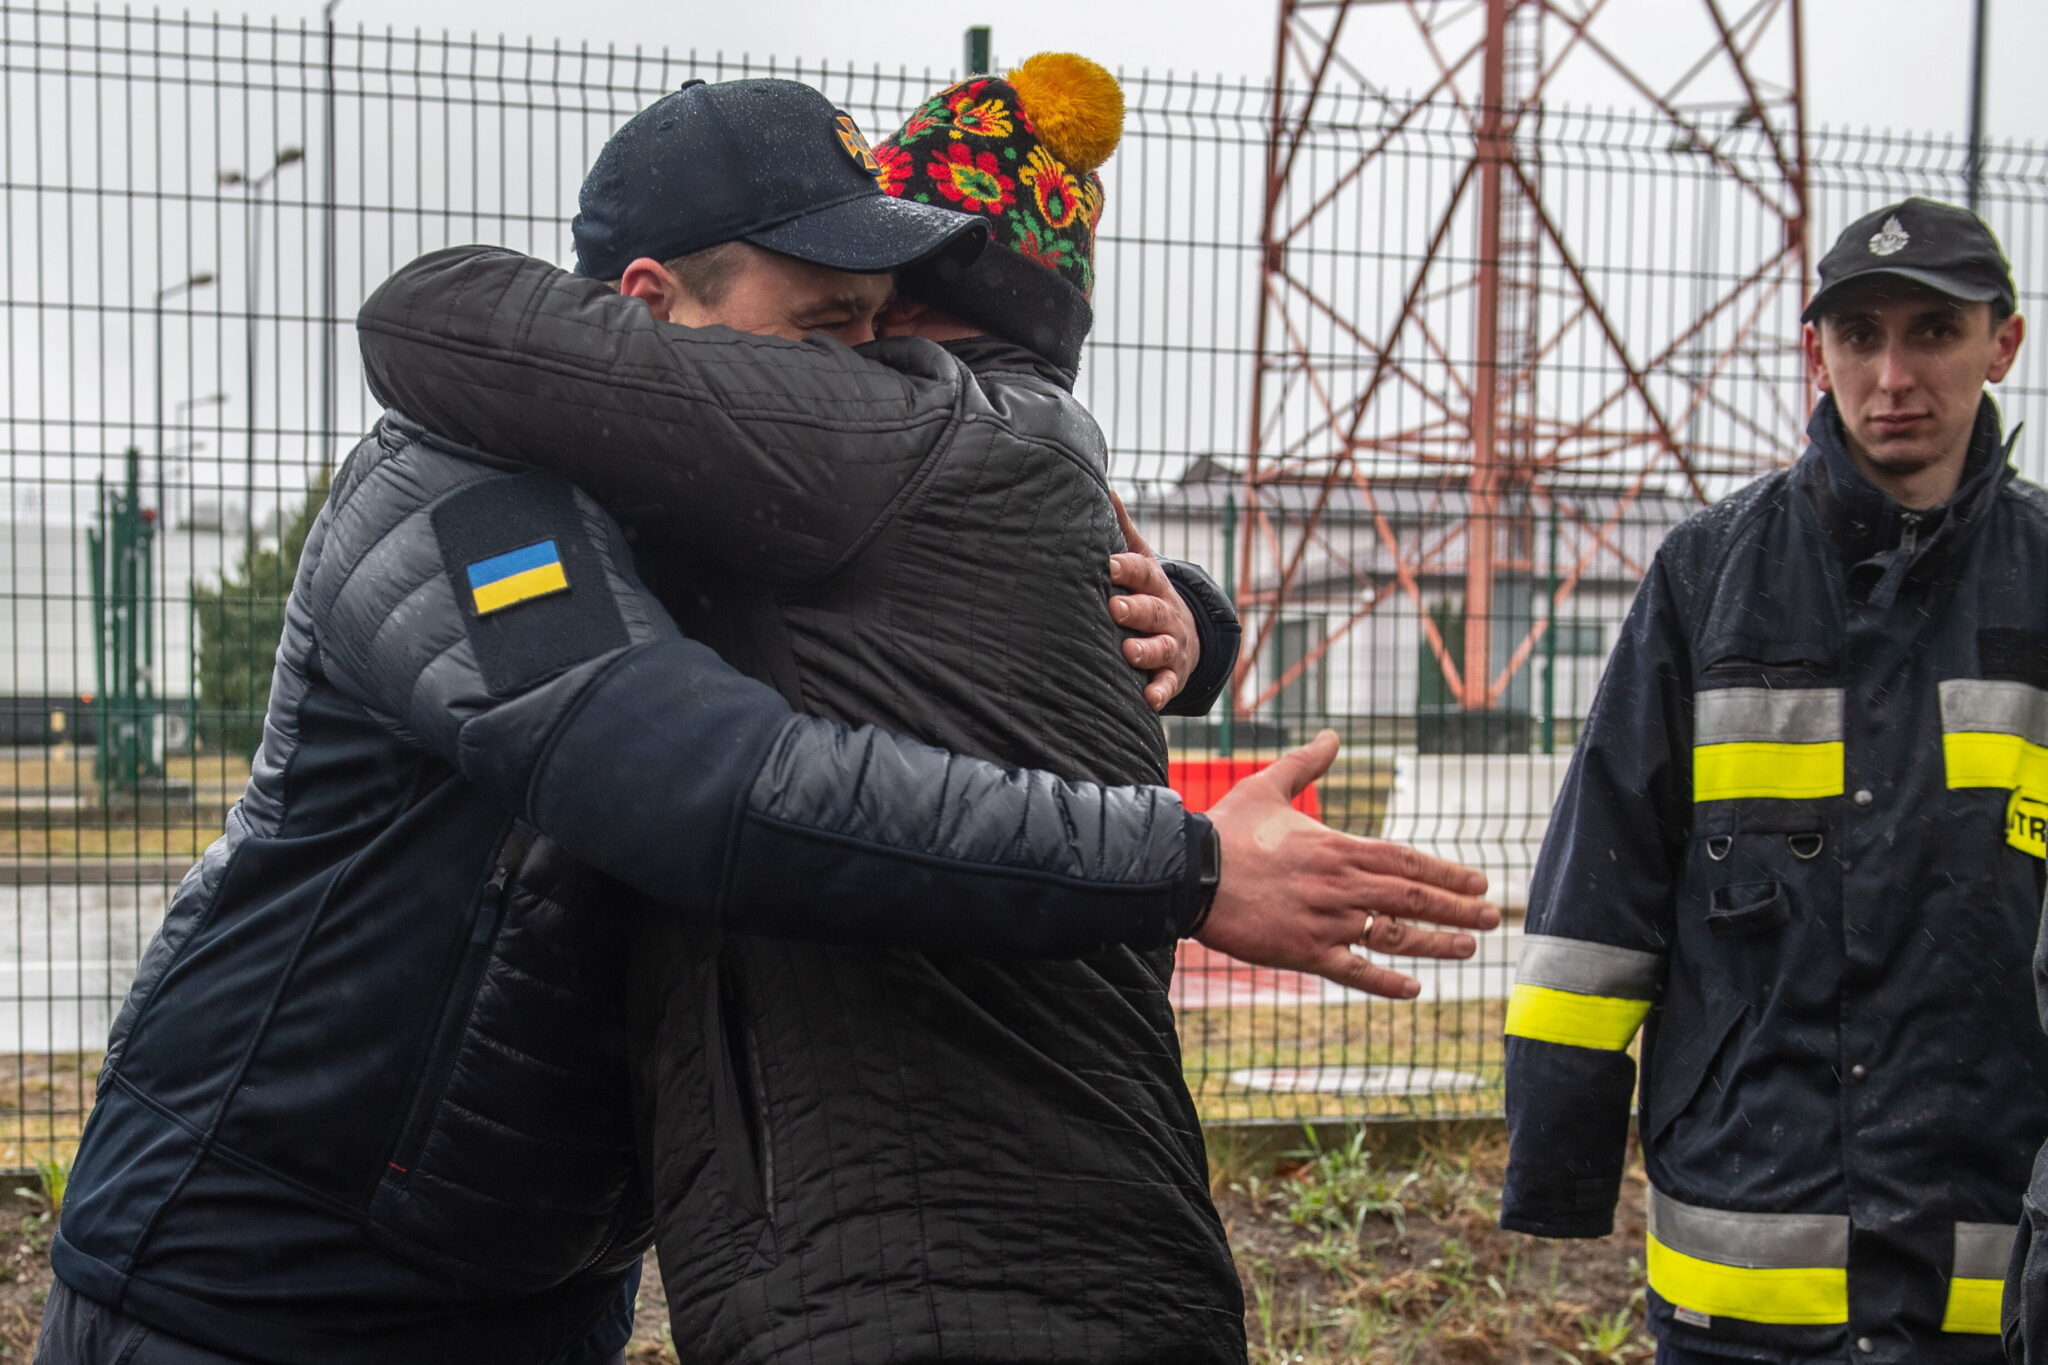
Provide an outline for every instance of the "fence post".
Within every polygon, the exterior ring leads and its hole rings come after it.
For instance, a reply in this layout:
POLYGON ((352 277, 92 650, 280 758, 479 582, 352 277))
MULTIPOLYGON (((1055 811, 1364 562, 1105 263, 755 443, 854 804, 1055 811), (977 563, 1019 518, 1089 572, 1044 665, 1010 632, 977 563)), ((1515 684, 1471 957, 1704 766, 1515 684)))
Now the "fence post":
POLYGON ((1557 574, 1558 518, 1556 502, 1552 499, 1548 521, 1548 546, 1545 587, 1547 625, 1544 634, 1545 674, 1543 696, 1542 744, 1544 755, 1553 755, 1555 751, 1557 632, 1556 610, 1557 574))
MULTIPOLYGON (((1222 567, 1224 597, 1234 605, 1236 601, 1236 541, 1237 507, 1234 493, 1226 491, 1224 502, 1221 529, 1224 554, 1222 567)), ((1217 752, 1219 757, 1231 758, 1234 751, 1234 717, 1236 698, 1235 677, 1226 682, 1222 698, 1223 712, 1217 728, 1217 752)))
POLYGON ((988 26, 980 25, 967 28, 964 34, 964 75, 970 77, 989 73, 992 63, 992 29, 988 26))

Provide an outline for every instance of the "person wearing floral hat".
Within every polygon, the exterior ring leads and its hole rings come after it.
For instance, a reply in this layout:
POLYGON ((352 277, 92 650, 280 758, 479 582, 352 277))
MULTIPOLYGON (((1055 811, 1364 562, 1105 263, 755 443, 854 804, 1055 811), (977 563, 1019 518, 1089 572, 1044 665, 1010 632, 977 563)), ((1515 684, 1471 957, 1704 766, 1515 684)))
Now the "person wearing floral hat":
MULTIPOLYGON (((887 194, 915 204, 954 209, 983 221, 991 244, 968 266, 955 261, 918 263, 899 272, 899 297, 981 331, 1017 343, 1071 376, 1078 370, 1081 346, 1091 328, 1095 237, 1106 199, 1099 168, 1112 155, 1120 137, 1123 114, 1121 89, 1107 71, 1081 57, 1053 53, 1032 57, 1006 78, 980 77, 950 87, 927 100, 895 134, 877 144, 878 179, 887 194)), ((902 332, 911 319, 900 309, 893 317, 894 331, 902 332)))
MULTIPOLYGON (((640 568, 661 600, 694 600, 686 627, 813 714, 890 728, 963 754, 1079 780, 1155 784, 1165 779, 1165 737, 1100 605, 1112 588, 1111 561, 1137 549, 1108 489, 1105 438, 1071 391, 1091 315, 1094 234, 1105 202, 1097 171, 1122 132, 1121 92, 1105 70, 1058 54, 943 90, 867 157, 895 203, 983 221, 993 242, 970 267, 903 271, 879 341, 852 347, 818 334, 748 336, 696 326, 705 313, 634 261, 616 289, 510 253, 465 249, 431 255, 379 289, 359 318, 366 377, 379 398, 441 436, 564 474, 635 523, 640 568)), ((1034 962, 895 950, 853 931, 876 907, 825 861, 800 859, 785 876, 849 907, 844 948, 705 934, 650 916, 635 948, 639 1124, 655 1189, 661 1263, 676 1347, 686 1365, 963 1361, 1242 1365, 1247 1355, 1241 1288, 1211 1196, 1200 1124, 1184 1081, 1168 992, 1174 948, 1121 941, 1034 962)), ((1358 874, 1341 913, 1413 904, 1435 923, 1491 928, 1478 877, 1382 843, 1340 837, 1319 847, 1358 874)), ((1422 931, 1381 914, 1347 919, 1353 935, 1295 960, 1359 989, 1410 999, 1416 987, 1351 948, 1469 957, 1470 936, 1422 931)), ((1216 694, 1236 642, 1204 639, 1190 692, 1216 694)), ((1286 759, 1290 787, 1321 773, 1337 749, 1330 734, 1286 759)), ((817 799, 851 812, 869 801, 857 783, 817 799)), ((1279 846, 1333 834, 1303 818, 1279 846)), ((1238 939, 1209 946, 1258 957, 1271 947, 1238 939)))

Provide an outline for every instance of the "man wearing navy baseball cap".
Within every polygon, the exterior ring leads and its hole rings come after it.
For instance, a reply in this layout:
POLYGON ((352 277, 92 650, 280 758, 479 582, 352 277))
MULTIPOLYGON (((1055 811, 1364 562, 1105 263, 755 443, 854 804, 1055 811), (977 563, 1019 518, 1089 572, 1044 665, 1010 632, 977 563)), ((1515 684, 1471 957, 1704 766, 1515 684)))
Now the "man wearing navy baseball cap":
POLYGON ((1502 1224, 1543 1237, 1592 1237, 1611 1230, 1637 1076, 1628 1049, 1643 1026, 1639 1130, 1649 1188, 1649 1321, 1665 1365, 1869 1361, 1919 1365, 1992 1365, 2001 1358, 2000 1298, 2033 1153, 2048 1136, 2048 1069, 2027 966, 2041 915, 2048 791, 2048 494, 2016 477, 1998 407, 1986 390, 2010 372, 2025 331, 2005 256, 1988 225, 1967 209, 1916 197, 1876 209, 1845 228, 1822 260, 1801 338, 1815 403, 1803 456, 1680 525, 1660 547, 1609 665, 1533 877, 1527 941, 1507 1016, 1506 1105, 1511 1143, 1502 1224))
POLYGON ((987 225, 964 215, 894 198, 881 191, 873 149, 854 121, 813 88, 787 79, 753 79, 711 84, 694 79, 633 117, 607 141, 585 181, 572 228, 578 273, 642 299, 662 319, 695 326, 722 324, 744 331, 790 338, 822 333, 852 346, 874 338, 873 320, 893 291, 893 271, 916 264, 972 263, 988 241, 987 225))

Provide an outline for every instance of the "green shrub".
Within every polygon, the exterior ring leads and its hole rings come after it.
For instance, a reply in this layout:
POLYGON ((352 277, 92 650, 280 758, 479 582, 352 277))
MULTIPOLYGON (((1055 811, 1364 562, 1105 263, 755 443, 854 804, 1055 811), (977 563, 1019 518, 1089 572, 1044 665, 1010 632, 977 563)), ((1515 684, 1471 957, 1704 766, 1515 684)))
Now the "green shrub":
POLYGON ((282 632, 285 605, 309 530, 327 497, 329 479, 324 473, 308 490, 301 508, 284 528, 276 546, 248 545, 234 571, 224 575, 218 588, 194 584, 192 594, 197 633, 198 737, 207 747, 239 755, 252 755, 260 741, 277 646, 282 632))

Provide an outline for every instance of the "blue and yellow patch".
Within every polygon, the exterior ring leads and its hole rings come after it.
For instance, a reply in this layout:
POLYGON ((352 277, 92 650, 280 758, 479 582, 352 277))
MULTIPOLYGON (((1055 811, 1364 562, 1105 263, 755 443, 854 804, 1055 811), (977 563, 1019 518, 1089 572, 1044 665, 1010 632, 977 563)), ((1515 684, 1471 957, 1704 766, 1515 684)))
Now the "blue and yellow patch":
POLYGON ((538 473, 482 478, 438 500, 430 515, 451 598, 458 604, 479 672, 491 696, 508 697, 631 642, 609 579, 604 548, 570 485, 538 473))
POLYGON ((568 590, 570 585, 555 540, 549 539, 467 565, 465 571, 476 615, 484 616, 521 603, 568 590))

